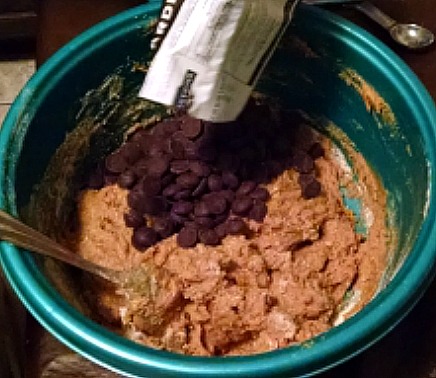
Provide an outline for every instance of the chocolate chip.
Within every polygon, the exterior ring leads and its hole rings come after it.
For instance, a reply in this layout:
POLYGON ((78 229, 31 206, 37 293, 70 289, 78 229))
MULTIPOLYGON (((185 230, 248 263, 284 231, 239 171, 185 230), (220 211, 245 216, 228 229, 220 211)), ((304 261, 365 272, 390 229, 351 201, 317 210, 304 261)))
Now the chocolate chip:
POLYGON ((124 157, 127 163, 131 165, 141 158, 143 154, 142 147, 140 144, 132 142, 127 142, 121 147, 119 151, 124 157))
POLYGON ((228 234, 233 235, 243 235, 247 234, 248 230, 248 227, 244 220, 240 218, 232 218, 234 219, 230 219, 226 222, 227 232, 228 234))
POLYGON ((132 237, 132 243, 134 247, 140 251, 143 251, 148 248, 155 244, 158 240, 158 236, 156 232, 152 229, 146 226, 138 228, 134 230, 132 237))
POLYGON ((233 172, 229 171, 224 171, 222 174, 222 176, 223 184, 227 187, 231 189, 236 189, 239 185, 239 180, 238 178, 233 172))
POLYGON ((256 200, 248 214, 248 218, 252 219, 259 223, 263 221, 267 213, 267 207, 265 203, 261 201, 257 200, 256 200))
POLYGON ((224 222, 219 224, 215 227, 215 231, 219 238, 222 239, 228 234, 228 229, 227 224, 228 223, 224 222))
POLYGON ((135 173, 138 177, 142 177, 146 175, 148 173, 148 169, 149 165, 148 159, 144 158, 142 158, 138 160, 131 168, 135 173))
POLYGON ((135 130, 132 134, 129 135, 129 137, 128 141, 133 143, 137 143, 141 145, 143 141, 149 137, 150 135, 150 130, 149 128, 139 127, 139 128, 135 130))
POLYGON ((153 228, 158 234, 163 239, 168 237, 172 235, 173 234, 175 229, 173 221, 168 217, 163 217, 159 218, 155 218, 153 222, 153 228))
POLYGON ((217 194, 216 195, 210 196, 205 202, 210 214, 217 215, 221 214, 225 212, 227 208, 227 201, 221 196, 217 194))
POLYGON ((231 204, 233 201, 235 197, 235 193, 231 190, 229 189, 226 189, 219 191, 219 193, 222 197, 226 199, 227 202, 231 204))
POLYGON ((309 148, 308 153, 313 159, 317 159, 323 156, 324 156, 324 149, 320 143, 318 142, 316 142, 309 148))
POLYGON ((179 140, 177 140, 171 139, 169 143, 170 145, 170 151, 172 155, 175 159, 183 159, 185 155, 185 151, 184 144, 179 140))
POLYGON ((128 164, 123 155, 118 151, 115 152, 106 157, 105 162, 105 166, 108 171, 112 173, 122 173, 128 166, 128 164))
POLYGON ((173 212, 171 212, 169 213, 169 217, 173 222, 173 223, 180 226, 180 225, 184 225, 187 221, 188 223, 189 218, 185 216, 179 215, 173 212))
POLYGON ((174 203, 172 207, 172 212, 173 212, 179 215, 187 215, 191 213, 194 207, 194 206, 191 202, 185 201, 181 201, 174 203))
POLYGON ((171 148, 169 139, 163 139, 153 135, 150 143, 148 147, 148 154, 151 156, 158 156, 171 152, 171 148))
POLYGON ((125 188, 127 189, 132 188, 135 184, 137 180, 137 176, 134 172, 130 170, 126 170, 118 176, 118 181, 117 179, 118 184, 121 188, 125 188))
POLYGON ((249 212, 253 205, 253 201, 250 197, 246 196, 239 196, 234 199, 234 200, 231 208, 234 213, 238 215, 245 215, 249 212))
POLYGON ((150 139, 151 140, 148 146, 147 145, 147 150, 145 151, 145 155, 152 157, 157 157, 162 155, 163 153, 163 146, 162 146, 159 144, 157 144, 156 138, 155 136, 151 136, 150 139))
MULTIPOLYGON (((153 216, 151 226, 159 240, 182 229, 177 238, 180 245, 193 246, 199 241, 209 245, 216 245, 228 234, 249 234, 248 224, 239 217, 246 217, 259 222, 263 221, 267 213, 266 201, 270 198, 269 190, 259 186, 291 167, 300 173, 313 172, 314 160, 324 153, 321 145, 312 138, 303 146, 297 143, 299 150, 292 151, 294 127, 285 128, 271 114, 269 107, 265 107, 267 116, 261 117, 262 107, 254 104, 252 123, 246 124, 239 120, 217 126, 209 122, 204 122, 185 115, 158 123, 151 131, 142 129, 134 133, 124 146, 105 159, 107 180, 118 180, 121 186, 130 189, 127 202, 131 208, 124 220, 136 229, 143 228, 145 223, 144 214, 153 216), (186 235, 191 235, 190 240, 186 241, 186 235), (110 171, 111 162, 115 168, 110 171)), ((314 176, 299 179, 303 198, 312 198, 320 193, 320 185, 314 176)))
POLYGON ((136 228, 143 226, 145 222, 143 215, 136 211, 130 208, 129 212, 124 214, 124 220, 127 227, 136 228))
POLYGON ((211 174, 208 178, 208 186, 210 191, 220 191, 223 187, 223 178, 219 175, 215 174, 211 174))
POLYGON ((187 160, 173 160, 170 164, 170 171, 176 174, 179 174, 187 172, 190 168, 190 162, 187 160))
POLYGON ((204 194, 201 198, 204 202, 205 201, 209 198, 213 196, 214 196, 215 193, 213 192, 208 192, 204 194))
POLYGON ((142 128, 141 128, 137 130, 130 136, 130 137, 129 141, 141 145, 144 141, 144 140, 148 138, 150 134, 149 131, 142 128))
POLYGON ((171 135, 180 130, 181 122, 180 120, 176 119, 170 120, 172 119, 168 120, 165 120, 163 123, 163 127, 166 135, 171 135))
POLYGON ((318 196, 320 194, 321 190, 321 185, 319 181, 312 175, 308 174, 301 174, 299 177, 299 182, 301 187, 302 193, 303 198, 308 199, 314 198, 318 196))
POLYGON ((270 194, 268 190, 266 188, 262 187, 257 187, 255 190, 250 193, 250 197, 256 200, 266 201, 270 198, 270 194))
POLYGON ((314 170, 314 162, 311 156, 305 152, 300 150, 299 150, 294 153, 293 159, 293 165, 296 171, 300 173, 308 173, 314 170))
POLYGON ((189 169, 198 176, 201 177, 206 177, 210 175, 211 170, 209 166, 205 163, 201 161, 194 160, 194 161, 189 162, 189 169))
POLYGON ((163 196, 168 197, 174 197, 177 193, 181 191, 181 187, 179 185, 175 184, 170 184, 162 191, 163 196))
POLYGON ((168 170, 169 166, 169 158, 166 156, 158 156, 154 157, 150 157, 148 160, 148 174, 151 176, 155 177, 159 177, 161 176, 168 170))
POLYGON ((187 145, 188 143, 192 143, 192 141, 191 141, 187 138, 186 137, 182 131, 176 131, 171 137, 171 139, 175 141, 179 141, 183 146, 187 145))
POLYGON ((216 225, 223 223, 228 219, 229 215, 229 210, 227 209, 226 211, 221 214, 215 215, 214 220, 216 225))
POLYGON ((212 218, 204 216, 199 216, 201 217, 195 217, 195 223, 200 227, 198 228, 203 228, 210 229, 214 227, 215 223, 215 222, 212 218))
POLYGON ((303 122, 302 124, 298 125, 295 129, 296 133, 295 134, 295 145, 302 150, 307 152, 315 141, 314 138, 314 134, 312 128, 303 122))
POLYGON ((199 184, 200 178, 195 174, 191 172, 187 172, 189 173, 184 173, 177 177, 176 182, 179 186, 185 189, 190 189, 194 188, 199 184))
POLYGON ((161 189, 161 183, 158 179, 151 177, 145 177, 142 181, 142 190, 146 196, 154 196, 160 193, 161 189))
POLYGON ((300 186, 303 186, 311 182, 315 179, 314 175, 311 173, 300 173, 298 177, 298 182, 300 186))
POLYGON ((206 191, 208 187, 208 179, 205 177, 201 179, 198 185, 192 192, 192 196, 194 197, 198 197, 204 194, 206 191))
POLYGON ((127 202, 129 206, 130 207, 135 210, 142 214, 145 212, 144 205, 145 199, 146 201, 146 196, 143 191, 139 190, 130 190, 127 196, 127 202))
POLYGON ((198 237, 198 230, 193 227, 183 227, 177 236, 177 242, 180 246, 184 248, 188 248, 193 247, 197 243, 198 237))
POLYGON ((203 125, 201 120, 189 117, 184 119, 181 125, 181 130, 186 137, 190 139, 194 139, 200 135, 202 133, 203 125))
POLYGON ((172 183, 176 176, 175 174, 171 173, 167 173, 162 176, 160 182, 161 180, 161 186, 162 188, 166 188, 168 186, 172 183))
POLYGON ((219 244, 221 240, 219 236, 214 229, 206 229, 204 230, 200 230, 198 234, 199 239, 203 244, 208 245, 215 246, 219 244))
POLYGON ((160 122, 158 123, 152 127, 151 132, 154 137, 161 138, 165 136, 165 131, 163 126, 163 122, 160 122))
POLYGON ((182 123, 178 120, 173 119, 169 119, 159 123, 152 128, 153 135, 159 136, 157 137, 163 138, 167 137, 171 135, 180 129, 180 124, 182 123))
POLYGON ((140 145, 142 146, 143 154, 147 156, 152 155, 155 150, 154 145, 156 138, 148 132, 148 134, 143 136, 142 140, 140 143, 140 145))
POLYGON ((198 149, 197 145, 193 142, 189 140, 188 140, 185 145, 184 147, 185 149, 185 157, 188 159, 192 160, 199 159, 198 150, 198 149))
POLYGON ((206 203, 203 201, 199 201, 201 202, 197 202, 194 207, 194 215, 197 217, 205 217, 211 215, 210 210, 206 203))
POLYGON ((256 189, 257 185, 254 181, 243 181, 240 185, 236 192, 236 195, 247 195, 254 191, 256 189))
POLYGON ((192 194, 192 191, 189 189, 182 189, 176 193, 173 198, 178 201, 181 200, 185 200, 190 198, 192 194))
POLYGON ((146 196, 142 205, 144 212, 150 215, 156 215, 164 211, 167 207, 167 203, 163 197, 158 196, 150 197, 146 196))

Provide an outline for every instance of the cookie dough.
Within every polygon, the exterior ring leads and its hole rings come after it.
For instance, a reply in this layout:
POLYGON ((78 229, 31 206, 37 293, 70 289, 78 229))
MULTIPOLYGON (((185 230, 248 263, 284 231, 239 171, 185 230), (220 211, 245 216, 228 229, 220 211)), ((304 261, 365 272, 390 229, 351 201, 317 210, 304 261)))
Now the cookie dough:
POLYGON ((127 337, 149 346, 184 354, 209 356, 255 354, 303 342, 332 328, 341 317, 349 317, 365 305, 376 292, 386 262, 387 246, 387 232, 384 225, 385 195, 375 176, 361 158, 364 177, 361 181, 369 184, 371 199, 367 212, 378 218, 369 222, 366 234, 356 233, 356 218, 344 205, 341 188, 350 184, 350 174, 339 160, 336 149, 328 139, 319 137, 325 153, 315 161, 316 178, 321 184, 321 192, 316 198, 303 198, 298 173, 290 168, 266 185, 271 196, 267 203, 268 210, 263 222, 247 221, 251 232, 247 235, 227 235, 219 245, 213 246, 200 243, 191 248, 181 248, 177 242, 177 235, 173 235, 141 252, 131 245, 132 229, 127 227, 123 216, 128 210, 127 197, 128 191, 115 184, 98 189, 89 189, 80 193, 77 208, 78 226, 69 238, 68 244, 87 260, 115 269, 129 269, 144 264, 162 269, 168 272, 155 301, 150 304, 146 298, 129 299, 117 294, 111 287, 88 278, 83 283, 85 296, 94 310, 96 319, 127 337), (351 297, 355 301, 351 304, 345 300, 351 297))

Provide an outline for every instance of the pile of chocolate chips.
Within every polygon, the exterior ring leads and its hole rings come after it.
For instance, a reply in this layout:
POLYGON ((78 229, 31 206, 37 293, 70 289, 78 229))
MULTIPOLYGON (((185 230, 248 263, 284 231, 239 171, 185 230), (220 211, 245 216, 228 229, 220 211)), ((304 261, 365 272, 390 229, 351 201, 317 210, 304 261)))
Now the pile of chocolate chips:
POLYGON ((299 180, 304 198, 314 198, 320 193, 321 187, 314 175, 314 160, 324 154, 320 143, 309 141, 304 148, 295 145, 294 135, 299 126, 295 118, 283 113, 277 121, 277 115, 273 117, 269 107, 251 102, 238 120, 225 124, 213 124, 183 115, 167 119, 148 129, 141 129, 134 132, 124 144, 106 158, 101 168, 94 170, 88 181, 88 186, 95 189, 117 182, 119 186, 129 190, 127 199, 130 210, 124 216, 126 225, 134 229, 132 243, 138 250, 143 251, 160 240, 177 233, 177 243, 186 248, 194 246, 199 242, 209 245, 218 245, 225 236, 239 234, 248 235, 250 231, 245 219, 262 222, 267 212, 266 202, 271 195, 263 185, 287 169, 293 168, 300 173, 299 180))

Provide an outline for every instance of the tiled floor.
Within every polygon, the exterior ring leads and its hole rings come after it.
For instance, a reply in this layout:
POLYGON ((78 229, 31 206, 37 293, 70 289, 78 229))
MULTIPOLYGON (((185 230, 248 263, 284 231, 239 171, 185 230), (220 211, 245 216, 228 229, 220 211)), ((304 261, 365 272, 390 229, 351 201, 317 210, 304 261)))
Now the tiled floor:
POLYGON ((11 104, 21 89, 34 72, 35 70, 35 62, 32 60, 21 60, 17 61, 0 61, 0 126, 11 104))

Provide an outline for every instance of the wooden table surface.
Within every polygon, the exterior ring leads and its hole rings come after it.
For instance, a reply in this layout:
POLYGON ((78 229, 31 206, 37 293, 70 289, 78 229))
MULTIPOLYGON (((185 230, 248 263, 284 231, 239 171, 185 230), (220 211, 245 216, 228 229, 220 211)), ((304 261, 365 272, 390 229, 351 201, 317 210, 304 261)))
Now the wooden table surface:
MULTIPOLYGON (((433 282, 423 297, 416 306, 397 327, 381 340, 364 352, 345 363, 320 375, 321 378, 432 378, 436 377, 436 282, 433 282)), ((39 65, 62 45, 84 29, 103 19, 124 9, 145 2, 137 0, 40 0, 40 21, 37 48, 37 58, 39 65)), ((335 6, 330 9, 355 22, 377 36, 405 60, 422 81, 434 99, 436 99, 436 47, 421 52, 410 52, 394 44, 386 32, 364 16, 351 10, 335 6)), ((373 0, 373 3, 401 22, 414 22, 423 25, 436 32, 436 0, 373 0)))

